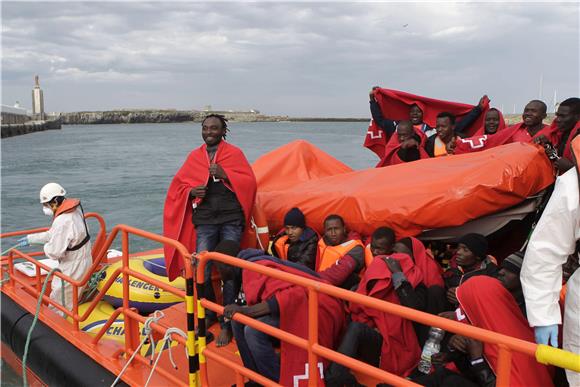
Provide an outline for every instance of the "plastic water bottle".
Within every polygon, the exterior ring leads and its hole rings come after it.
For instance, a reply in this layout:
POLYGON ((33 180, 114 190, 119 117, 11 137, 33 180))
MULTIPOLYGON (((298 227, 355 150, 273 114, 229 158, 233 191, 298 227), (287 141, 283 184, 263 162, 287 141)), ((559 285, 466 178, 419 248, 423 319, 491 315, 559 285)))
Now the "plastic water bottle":
POLYGON ((431 327, 429 333, 429 337, 424 346, 422 352, 420 361, 418 365, 418 370, 425 374, 430 374, 432 364, 431 359, 432 355, 439 353, 440 349, 440 344, 445 334, 445 331, 439 328, 435 327, 431 327))

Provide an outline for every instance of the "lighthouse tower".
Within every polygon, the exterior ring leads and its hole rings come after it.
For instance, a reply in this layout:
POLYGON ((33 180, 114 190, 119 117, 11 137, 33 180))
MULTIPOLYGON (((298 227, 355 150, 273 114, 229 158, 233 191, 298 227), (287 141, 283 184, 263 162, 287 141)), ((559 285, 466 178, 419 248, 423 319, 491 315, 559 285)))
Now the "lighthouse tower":
POLYGON ((32 96, 33 120, 44 120, 45 118, 43 92, 39 84, 39 78, 37 74, 35 77, 35 85, 32 91, 32 96))

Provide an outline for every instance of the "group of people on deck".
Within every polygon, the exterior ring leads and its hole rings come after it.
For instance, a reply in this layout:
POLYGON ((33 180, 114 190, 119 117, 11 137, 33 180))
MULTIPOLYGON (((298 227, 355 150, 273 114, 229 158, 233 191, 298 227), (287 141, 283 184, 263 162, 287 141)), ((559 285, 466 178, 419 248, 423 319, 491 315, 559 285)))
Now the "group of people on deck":
MULTIPOLYGON (((451 112, 438 112, 435 129, 423 121, 424 106, 419 103, 409 105, 409 120, 390 120, 375 98, 381 89, 372 89, 371 110, 374 122, 384 134, 380 166, 472 151, 513 142, 536 142, 556 151, 555 166, 563 176, 559 179, 553 196, 546 210, 561 215, 559 226, 567 242, 545 243, 547 225, 541 219, 531 238, 527 252, 514 252, 499 263, 489 252, 486 236, 469 232, 455 241, 451 260, 444 266, 419 239, 397 235, 385 224, 366 238, 348 229, 348 220, 337 214, 326 215, 320 236, 299 208, 291 208, 284 217, 284 228, 277 233, 269 250, 243 249, 243 236, 254 204, 257 184, 251 167, 240 149, 224 141, 228 129, 226 120, 218 115, 210 115, 202 123, 203 145, 192 152, 173 180, 166 199, 164 215, 164 234, 181 242, 193 252, 216 251, 261 265, 432 314, 463 322, 520 339, 558 346, 558 319, 540 319, 538 311, 559 308, 553 292, 559 293, 562 286, 561 273, 573 273, 578 266, 580 219, 577 172, 574 166, 573 140, 580 132, 580 98, 570 98, 560 104, 554 125, 543 125, 547 105, 535 100, 527 104, 520 124, 507 128, 500 110, 489 109, 487 96, 459 121, 451 112), (466 137, 467 129, 479 118, 483 124, 476 136, 466 137), (547 273, 538 268, 539 254, 544 260, 540 268, 549 268, 547 273), (542 246, 542 255, 532 250, 542 246), (561 205, 563 195, 567 195, 565 205, 561 205)), ((431 358, 431 372, 418 371, 422 348, 429 339, 430 327, 355 303, 347 303, 320 292, 318 304, 318 344, 426 386, 495 386, 499 347, 447 332, 441 344, 441 352, 431 358)), ((249 369, 283 385, 296 386, 316 376, 328 386, 362 386, 348 367, 319 358, 318 375, 309 375, 307 351, 234 320, 238 313, 304 338, 308 336, 308 289, 279 279, 219 263, 206 266, 205 298, 216 301, 211 279, 214 265, 221 279, 224 311, 222 316, 207 312, 207 325, 220 321, 221 330, 215 344, 222 347, 235 339, 243 364, 249 369)), ((562 373, 540 364, 530 357, 514 352, 510 380, 513 385, 566 385, 562 373)), ((165 254, 170 281, 182 273, 183 262, 173 248, 165 246, 165 254)), ((578 325, 578 291, 580 274, 563 279, 575 284, 566 297, 576 300, 569 310, 578 325)), ((572 371, 567 376, 571 386, 580 381, 572 371)), ((577 342, 565 349, 580 352, 577 342)))
POLYGON ((580 129, 578 122, 580 115, 580 98, 569 98, 559 103, 555 119, 551 125, 543 124, 547 116, 547 106, 543 101, 533 100, 527 103, 522 114, 522 122, 508 127, 501 112, 496 108, 489 108, 489 98, 485 95, 480 99, 479 103, 460 117, 448 111, 434 111, 436 126, 432 127, 424 121, 424 111, 428 108, 422 100, 409 101, 408 119, 396 120, 389 118, 389 102, 390 94, 382 94, 384 90, 374 86, 369 94, 372 122, 381 133, 382 146, 377 147, 373 131, 369 130, 365 144, 382 158, 376 166, 381 167, 433 157, 437 157, 474 152, 513 142, 531 142, 544 145, 547 151, 554 155, 555 165, 562 174, 573 166, 569 150, 571 142, 580 129), (379 100, 385 102, 380 105, 379 100))

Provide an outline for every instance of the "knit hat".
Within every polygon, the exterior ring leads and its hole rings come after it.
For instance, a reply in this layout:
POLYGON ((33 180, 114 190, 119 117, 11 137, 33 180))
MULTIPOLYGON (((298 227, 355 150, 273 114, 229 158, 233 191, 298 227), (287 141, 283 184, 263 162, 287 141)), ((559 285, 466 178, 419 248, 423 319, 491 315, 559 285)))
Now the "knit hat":
POLYGON ((523 264, 523 258, 524 254, 520 252, 515 252, 504 259, 501 264, 501 267, 504 268, 509 271, 519 275, 523 264))
POLYGON ((294 207, 285 215, 284 220, 284 226, 294 226, 302 228, 305 228, 306 225, 305 218, 304 214, 298 208, 294 207))
POLYGON ((486 239, 483 235, 475 233, 470 233, 461 237, 458 242, 460 244, 464 244, 473 254, 481 259, 485 259, 487 255, 488 243, 486 239))

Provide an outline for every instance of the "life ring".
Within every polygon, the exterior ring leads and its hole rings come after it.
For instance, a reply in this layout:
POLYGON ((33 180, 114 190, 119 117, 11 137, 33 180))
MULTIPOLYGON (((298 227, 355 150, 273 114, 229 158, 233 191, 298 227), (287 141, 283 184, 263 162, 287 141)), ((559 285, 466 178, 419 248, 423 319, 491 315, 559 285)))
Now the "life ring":
POLYGON ((249 232, 251 240, 249 244, 251 247, 255 247, 263 250, 268 251, 270 240, 269 230, 268 225, 265 214, 258 202, 256 202, 253 208, 252 213, 250 220, 250 228, 249 232))
MULTIPOLYGON (((154 285, 131 276, 129 279, 130 293, 129 305, 138 309, 141 314, 149 314, 157 310, 161 310, 183 301, 183 299, 154 285)), ((129 264, 130 268, 151 278, 165 283, 182 290, 185 290, 185 280, 180 276, 173 281, 169 281, 166 274, 165 261, 163 257, 155 256, 143 259, 138 257, 130 259, 129 264)), ((119 274, 117 278, 106 292, 104 299, 114 307, 118 307, 122 306, 123 300, 123 283, 122 274, 119 274)), ((122 266, 122 260, 110 265, 102 275, 96 288, 100 291, 113 273, 122 266)))

